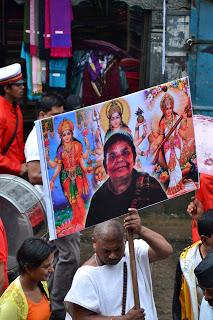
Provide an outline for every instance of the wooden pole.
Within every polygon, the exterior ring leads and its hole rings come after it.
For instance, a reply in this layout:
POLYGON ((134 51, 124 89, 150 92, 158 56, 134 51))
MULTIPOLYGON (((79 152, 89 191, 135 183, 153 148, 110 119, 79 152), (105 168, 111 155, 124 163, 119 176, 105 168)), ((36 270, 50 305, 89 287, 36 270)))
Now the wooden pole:
POLYGON ((132 230, 127 230, 127 235, 129 247, 130 259, 130 265, 131 269, 132 281, 133 292, 134 298, 135 308, 138 309, 140 308, 140 304, 138 287, 137 274, 135 257, 134 244, 133 238, 133 234, 132 230))

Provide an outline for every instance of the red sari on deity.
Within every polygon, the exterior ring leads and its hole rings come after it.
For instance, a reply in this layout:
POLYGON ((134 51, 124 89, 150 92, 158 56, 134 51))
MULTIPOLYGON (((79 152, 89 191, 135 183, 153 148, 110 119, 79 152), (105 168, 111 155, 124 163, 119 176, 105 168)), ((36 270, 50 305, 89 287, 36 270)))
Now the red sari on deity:
POLYGON ((84 201, 82 195, 88 194, 88 183, 87 178, 82 165, 83 159, 82 155, 83 151, 82 144, 78 141, 73 140, 68 144, 59 146, 55 160, 58 164, 62 164, 62 169, 60 175, 60 179, 63 191, 69 202, 71 206, 73 215, 71 223, 78 229, 84 227, 86 218, 86 210, 84 201))

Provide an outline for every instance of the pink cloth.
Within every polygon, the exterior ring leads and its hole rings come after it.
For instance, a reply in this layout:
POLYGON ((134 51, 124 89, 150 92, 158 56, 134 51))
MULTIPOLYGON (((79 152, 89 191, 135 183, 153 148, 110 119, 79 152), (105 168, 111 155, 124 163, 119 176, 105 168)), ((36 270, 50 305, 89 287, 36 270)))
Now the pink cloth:
POLYGON ((50 51, 50 56, 56 58, 68 58, 72 56, 72 49, 71 47, 69 48, 51 48, 50 51))
POLYGON ((50 48, 51 44, 51 40, 50 23, 50 9, 49 0, 45 0, 45 37, 44 41, 45 47, 46 49, 50 48))
POLYGON ((35 0, 30 0, 30 54, 31 56, 35 56, 36 54, 36 36, 35 31, 36 33, 35 26, 35 0))

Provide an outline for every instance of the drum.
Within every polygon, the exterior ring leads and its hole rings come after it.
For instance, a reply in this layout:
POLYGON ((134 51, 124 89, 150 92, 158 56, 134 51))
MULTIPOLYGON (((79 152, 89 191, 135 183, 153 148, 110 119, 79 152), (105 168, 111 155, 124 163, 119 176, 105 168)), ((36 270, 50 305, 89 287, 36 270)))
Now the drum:
POLYGON ((33 237, 47 238, 47 224, 45 210, 45 202, 41 195, 34 186, 22 178, 11 175, 4 174, 0 174, 0 216, 2 219, 6 232, 8 243, 8 273, 9 279, 12 274, 17 272, 16 252, 26 238, 33 237))

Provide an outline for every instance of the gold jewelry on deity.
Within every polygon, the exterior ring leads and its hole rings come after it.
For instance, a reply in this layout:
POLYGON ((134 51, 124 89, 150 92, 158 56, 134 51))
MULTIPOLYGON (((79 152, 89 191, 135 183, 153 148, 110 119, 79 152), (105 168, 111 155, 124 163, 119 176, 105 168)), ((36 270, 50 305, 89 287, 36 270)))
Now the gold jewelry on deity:
POLYGON ((108 119, 110 119, 113 113, 117 112, 118 113, 121 115, 123 114, 123 107, 122 103, 118 100, 114 100, 110 101, 106 108, 106 114, 108 119))
POLYGON ((61 121, 58 127, 58 132, 61 136, 63 132, 67 130, 72 131, 73 133, 74 127, 74 126, 72 122, 72 121, 69 120, 65 118, 66 119, 63 119, 62 123, 61 121))

